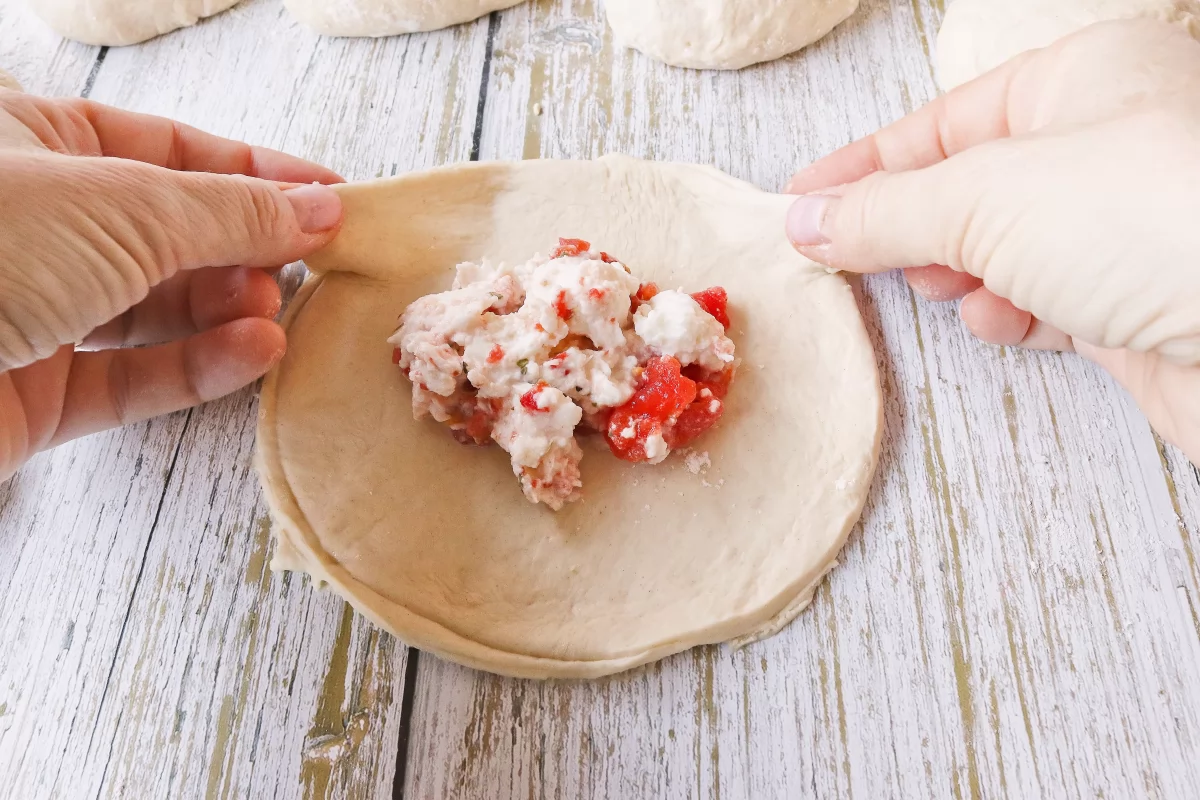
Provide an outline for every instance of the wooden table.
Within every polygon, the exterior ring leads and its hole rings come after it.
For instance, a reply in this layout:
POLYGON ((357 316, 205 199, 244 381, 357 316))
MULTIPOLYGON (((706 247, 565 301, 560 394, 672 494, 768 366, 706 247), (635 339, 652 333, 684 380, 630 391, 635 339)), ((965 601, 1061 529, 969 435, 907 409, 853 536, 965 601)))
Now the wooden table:
MULTIPOLYGON (((987 347, 966 336, 952 308, 917 302, 897 276, 865 280, 862 308, 882 363, 887 428, 880 470, 862 522, 812 607, 778 637, 743 649, 700 648, 611 679, 585 683, 539 683, 491 677, 410 650, 298 576, 270 573, 269 519, 251 465, 257 402, 255 391, 64 447, 36 458, 0 490, 0 797, 173 797, 648 798, 1196 797, 1200 791, 1200 475, 1178 452, 1162 444, 1115 383, 1076 358, 987 347)), ((914 109, 935 94, 929 55, 942 10, 927 0, 870 0, 834 34, 798 56, 734 74, 670 69, 615 46, 594 0, 538 0, 451 30, 379 41, 319 39, 292 22, 277 0, 254 0, 195 28, 133 48, 100 49, 60 41, 12 0, 0 0, 0 61, 36 93, 76 96, 179 119, 222 135, 291 151, 359 180, 463 160, 595 156, 608 152, 708 163, 767 188, 778 188, 795 168, 914 109)))

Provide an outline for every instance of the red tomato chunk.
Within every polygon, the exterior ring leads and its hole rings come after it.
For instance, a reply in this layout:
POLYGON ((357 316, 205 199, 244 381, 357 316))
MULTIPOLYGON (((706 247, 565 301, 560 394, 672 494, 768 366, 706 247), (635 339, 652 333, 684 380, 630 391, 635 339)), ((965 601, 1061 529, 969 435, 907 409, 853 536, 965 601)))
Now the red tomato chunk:
POLYGON ((591 246, 589 242, 581 239, 565 238, 560 238, 558 247, 549 255, 552 259, 566 256, 575 257, 579 256, 589 251, 591 246))
POLYGON ((704 310, 718 320, 727 331, 731 324, 727 310, 728 300, 726 291, 721 287, 713 287, 694 293, 691 296, 704 310))
POLYGON ((540 382, 521 396, 520 401, 522 407, 532 412, 544 413, 549 410, 538 406, 537 398, 538 394, 544 389, 548 387, 548 383, 540 382))
POLYGON ((640 383, 633 396, 623 405, 612 411, 605 435, 611 450, 618 458, 634 462, 647 460, 645 445, 647 439, 657 433, 666 438, 669 431, 695 399, 697 393, 696 382, 682 375, 679 361, 670 356, 657 356, 646 362, 640 383), (626 435, 632 430, 632 436, 626 435))
POLYGON ((566 303, 566 290, 560 290, 555 300, 554 305, 557 316, 564 321, 568 321, 573 317, 573 312, 566 303))
POLYGON ((457 407, 451 413, 450 424, 454 438, 462 444, 488 445, 491 441, 491 434, 501 407, 501 401, 497 399, 480 398, 473 396, 463 397, 457 407))

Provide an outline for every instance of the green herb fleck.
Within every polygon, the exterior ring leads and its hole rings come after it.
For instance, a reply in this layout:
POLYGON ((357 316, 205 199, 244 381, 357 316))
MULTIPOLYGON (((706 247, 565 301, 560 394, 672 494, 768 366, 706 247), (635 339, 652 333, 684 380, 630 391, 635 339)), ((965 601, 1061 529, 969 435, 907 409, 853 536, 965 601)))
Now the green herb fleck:
POLYGON ((522 374, 525 374, 528 363, 528 358, 523 358, 517 361, 517 366, 519 367, 522 374))
POLYGON ((499 293, 495 292, 489 292, 490 295, 494 297, 498 300, 502 300, 503 299, 503 295, 499 293))

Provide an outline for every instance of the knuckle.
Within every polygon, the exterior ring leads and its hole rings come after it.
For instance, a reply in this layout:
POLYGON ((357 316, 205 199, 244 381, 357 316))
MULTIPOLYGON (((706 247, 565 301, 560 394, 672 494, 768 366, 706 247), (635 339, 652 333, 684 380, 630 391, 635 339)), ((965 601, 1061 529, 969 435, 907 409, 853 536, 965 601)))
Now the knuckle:
POLYGON ((244 220, 249 236, 273 240, 289 235, 289 218, 283 213, 277 191, 272 187, 258 182, 241 181, 241 190, 244 194, 244 220))

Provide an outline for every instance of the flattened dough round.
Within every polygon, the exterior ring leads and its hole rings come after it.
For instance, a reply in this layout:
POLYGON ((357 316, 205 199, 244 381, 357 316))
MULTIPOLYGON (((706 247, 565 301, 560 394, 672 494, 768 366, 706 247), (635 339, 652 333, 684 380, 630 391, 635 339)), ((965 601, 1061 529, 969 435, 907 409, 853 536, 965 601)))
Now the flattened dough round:
POLYGON ((1181 25, 1195 38, 1200 39, 1200 0, 955 0, 946 11, 938 36, 937 70, 939 85, 946 91, 971 80, 1025 51, 1041 48, 1094 23, 1121 19, 1148 18, 1181 25))
POLYGON ((285 7, 302 23, 323 35, 353 37, 380 37, 439 29, 476 19, 495 10, 511 7, 522 0, 284 0, 285 7))
POLYGON ((608 22, 620 43, 670 65, 700 69, 739 69, 753 64, 776 59, 800 49, 824 36, 853 13, 859 0, 605 0, 608 22))
POLYGON ((848 284, 794 252, 782 232, 789 197, 767 194, 710 168, 609 157, 590 162, 548 161, 464 165, 340 188, 347 208, 344 230, 331 246, 308 262, 314 272, 285 315, 289 352, 262 387, 258 465, 279 535, 275 567, 305 571, 347 597, 356 608, 412 645, 479 669, 525 677, 591 677, 616 672, 701 644, 773 634, 806 606, 860 514, 874 469, 881 430, 881 399, 873 353, 848 284), (405 304, 450 285, 457 262, 483 259, 522 261, 551 247, 560 235, 584 238, 625 260, 641 279, 672 287, 724 286, 729 292, 734 339, 743 360, 722 421, 697 444, 713 461, 706 475, 690 474, 677 454, 656 467, 620 462, 602 447, 584 450, 584 499, 556 513, 525 501, 502 449, 460 446, 437 422, 412 420, 409 383, 391 361, 388 339, 405 304))
POLYGON ((32 10, 61 36, 87 44, 105 46, 121 46, 141 42, 180 28, 192 25, 201 19, 214 15, 235 5, 240 0, 29 0, 32 10))

